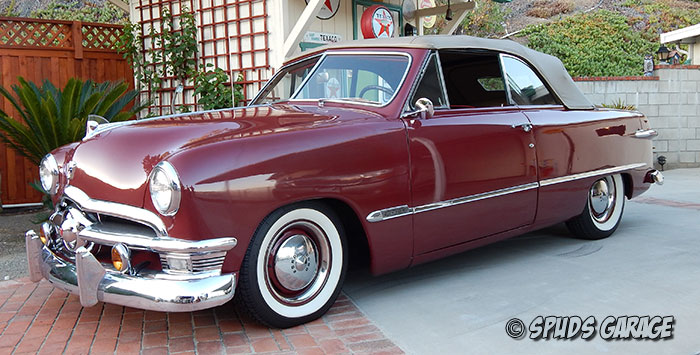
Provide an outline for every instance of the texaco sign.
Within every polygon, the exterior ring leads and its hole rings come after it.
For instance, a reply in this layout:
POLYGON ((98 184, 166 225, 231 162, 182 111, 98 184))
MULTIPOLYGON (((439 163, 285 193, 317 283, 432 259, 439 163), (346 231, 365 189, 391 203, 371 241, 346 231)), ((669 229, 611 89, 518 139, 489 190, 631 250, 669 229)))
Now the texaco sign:
MULTIPOLYGON (((335 16, 339 8, 340 4, 340 0, 323 0, 323 4, 320 9, 317 17, 322 20, 327 20, 335 16)), ((306 0, 307 5, 310 0, 306 0)))
POLYGON ((386 7, 378 5, 373 5, 366 9, 361 18, 361 28, 364 38, 382 38, 393 37, 395 28, 394 20, 390 12, 386 7))

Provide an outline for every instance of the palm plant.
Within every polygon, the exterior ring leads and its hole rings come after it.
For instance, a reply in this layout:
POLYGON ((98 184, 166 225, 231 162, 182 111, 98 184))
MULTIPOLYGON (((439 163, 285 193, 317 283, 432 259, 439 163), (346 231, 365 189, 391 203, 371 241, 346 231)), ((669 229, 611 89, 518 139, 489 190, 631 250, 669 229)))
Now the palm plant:
POLYGON ((124 121, 133 117, 144 107, 135 105, 130 108, 126 108, 138 94, 136 91, 129 91, 127 83, 121 82, 116 83, 110 82, 98 83, 88 80, 84 82, 74 78, 70 79, 61 91, 47 80, 39 87, 19 76, 19 85, 12 85, 16 98, 5 88, 0 87, 0 93, 20 114, 16 119, 0 109, 0 138, 19 153, 38 165, 43 157, 55 148, 80 140, 85 134, 86 123, 89 115, 99 115, 111 122, 124 121))

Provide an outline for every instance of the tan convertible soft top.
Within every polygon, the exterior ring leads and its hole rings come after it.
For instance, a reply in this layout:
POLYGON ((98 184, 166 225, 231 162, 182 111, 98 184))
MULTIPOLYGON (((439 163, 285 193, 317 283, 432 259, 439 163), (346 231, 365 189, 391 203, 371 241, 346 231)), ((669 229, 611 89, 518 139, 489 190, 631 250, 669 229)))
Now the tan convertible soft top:
POLYGON ((319 47, 318 51, 329 49, 344 48, 400 47, 407 48, 444 49, 463 49, 468 48, 492 50, 509 54, 519 57, 532 65, 542 75, 554 92, 561 100, 564 106, 570 109, 592 109, 596 107, 582 94, 571 78, 560 60, 553 56, 530 49, 516 42, 509 40, 487 39, 468 36, 438 35, 434 36, 422 36, 361 40, 341 42, 327 46, 319 47))

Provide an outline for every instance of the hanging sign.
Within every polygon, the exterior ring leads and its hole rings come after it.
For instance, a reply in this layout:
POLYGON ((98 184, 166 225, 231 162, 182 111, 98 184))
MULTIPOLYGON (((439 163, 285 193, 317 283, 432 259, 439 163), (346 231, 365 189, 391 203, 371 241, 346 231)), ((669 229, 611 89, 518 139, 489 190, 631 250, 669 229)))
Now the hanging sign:
MULTIPOLYGON (((423 17, 423 26, 426 28, 431 28, 435 25, 437 18, 436 14, 431 16, 427 16, 423 17)), ((432 8, 436 6, 434 0, 422 0, 420 3, 419 8, 422 9, 428 8, 432 8)))
POLYGON ((307 32, 304 37, 303 42, 309 43, 324 44, 340 42, 342 40, 342 36, 338 34, 329 33, 311 32, 307 32))
POLYGON ((394 20, 390 12, 386 7, 379 5, 374 5, 367 8, 363 13, 361 19, 361 28, 364 38, 384 38, 393 37, 395 27, 394 20))
MULTIPOLYGON (((326 20, 330 19, 335 16, 339 8, 340 0, 324 0, 322 5, 317 16, 320 20, 326 20)), ((306 0, 306 4, 308 4, 309 0, 306 0)))

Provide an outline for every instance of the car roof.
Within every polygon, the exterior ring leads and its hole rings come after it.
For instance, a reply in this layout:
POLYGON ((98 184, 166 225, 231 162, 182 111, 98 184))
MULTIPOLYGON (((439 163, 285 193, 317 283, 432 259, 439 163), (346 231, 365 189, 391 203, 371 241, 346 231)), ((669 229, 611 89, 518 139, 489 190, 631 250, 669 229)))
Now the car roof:
MULTIPOLYGON (((340 42, 316 48, 312 53, 335 49, 390 48, 454 49, 483 49, 501 52, 521 58, 532 66, 538 71, 554 92, 561 100, 564 106, 570 109, 591 109, 596 108, 583 94, 574 82, 559 59, 553 56, 530 49, 512 40, 490 39, 460 35, 428 35, 426 36, 413 36, 393 38, 370 39, 340 42)), ((305 53, 301 56, 306 56, 310 53, 305 53)))

